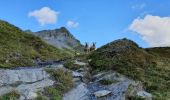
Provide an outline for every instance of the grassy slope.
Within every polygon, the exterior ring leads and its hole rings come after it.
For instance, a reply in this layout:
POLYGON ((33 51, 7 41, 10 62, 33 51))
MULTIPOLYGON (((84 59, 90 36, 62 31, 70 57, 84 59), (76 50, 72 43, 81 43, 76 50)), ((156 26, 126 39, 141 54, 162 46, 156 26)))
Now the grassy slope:
POLYGON ((170 96, 170 58, 169 56, 170 52, 170 48, 155 48, 145 49, 147 50, 138 47, 137 44, 132 41, 124 39, 122 40, 115 41, 106 45, 102 47, 97 50, 90 56, 92 60, 90 64, 91 64, 94 70, 99 70, 97 71, 104 70, 110 70, 110 69, 118 71, 118 72, 127 76, 135 80, 137 80, 142 81, 147 91, 152 93, 154 95, 154 99, 161 100, 167 100, 170 96))
POLYGON ((11 68, 9 67, 22 66, 29 66, 34 64, 34 62, 35 58, 39 58, 42 60, 57 60, 62 59, 66 57, 71 57, 69 56, 71 55, 66 52, 49 45, 40 39, 40 38, 28 33, 23 32, 23 31, 16 27, 4 21, 0 20, 0 67, 11 68))

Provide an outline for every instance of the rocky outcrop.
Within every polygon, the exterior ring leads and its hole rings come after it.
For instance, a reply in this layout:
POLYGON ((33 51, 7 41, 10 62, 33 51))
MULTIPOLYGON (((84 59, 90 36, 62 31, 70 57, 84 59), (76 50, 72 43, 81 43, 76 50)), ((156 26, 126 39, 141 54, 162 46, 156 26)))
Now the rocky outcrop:
POLYGON ((93 76, 91 82, 87 83, 83 83, 79 81, 75 80, 77 81, 77 85, 71 90, 63 96, 63 100, 125 100, 127 95, 126 93, 129 92, 129 88, 132 84, 133 87, 131 91, 135 91, 135 95, 134 93, 133 96, 137 96, 141 95, 141 97, 145 99, 150 100, 152 97, 152 95, 143 90, 142 94, 141 91, 142 90, 138 88, 143 86, 138 86, 140 85, 139 83, 141 82, 136 82, 127 78, 124 76, 112 71, 109 72, 102 72, 98 74, 93 76), (100 83, 100 80, 114 80, 114 82, 108 85, 104 85, 100 83), (150 99, 146 99, 149 98, 151 98, 150 99), (145 96, 143 95, 146 94, 145 96))
MULTIPOLYGON (((137 96, 145 99, 150 100, 152 99, 152 95, 143 90, 142 85, 141 86, 140 82, 136 82, 127 78, 124 76, 116 72, 112 71, 101 72, 97 74, 87 78, 89 71, 87 67, 87 66, 83 66, 87 68, 79 68, 82 70, 74 71, 64 68, 62 64, 58 64, 50 66, 35 68, 28 68, 8 69, 0 69, 0 95, 4 95, 5 94, 13 91, 17 91, 20 95, 20 100, 27 100, 34 99, 38 96, 37 93, 39 91, 43 91, 45 87, 53 86, 55 82, 55 81, 51 79, 50 75, 44 70, 48 68, 53 69, 57 69, 62 68, 67 71, 72 72, 72 76, 74 77, 73 81, 75 82, 74 86, 71 90, 64 94, 62 99, 65 100, 125 100, 126 97, 131 96, 137 96), (101 83, 101 80, 111 80, 111 83, 106 85, 101 83), (87 80, 89 81, 84 81, 87 80)), ((83 62, 79 62, 76 64, 82 64, 84 65, 83 62)))
POLYGON ((89 97, 86 95, 89 91, 87 88, 87 84, 83 83, 79 83, 79 85, 78 85, 73 89, 67 93, 65 95, 64 93, 63 100, 89 100, 87 98, 89 97))
MULTIPOLYGON (((56 82, 51 79, 49 74, 45 71, 46 68, 50 68, 48 67, 36 68, 34 68, 30 67, 32 68, 28 68, 10 69, 0 69, 0 95, 4 95, 5 94, 13 91, 17 91, 21 96, 20 95, 20 100, 24 100, 33 99, 36 97, 37 97, 37 92, 43 90, 44 87, 48 87, 53 85, 56 82)), ((51 68, 60 68, 63 66, 60 64, 56 64, 56 65, 49 67, 51 68)))
POLYGON ((34 68, 32 69, 26 69, 12 70, 6 69, 6 70, 4 69, 0 70, 0 78, 1 76, 0 81, 0 86, 6 85, 10 85, 18 83, 18 84, 23 83, 30 83, 40 81, 49 77, 49 75, 41 68, 34 68))

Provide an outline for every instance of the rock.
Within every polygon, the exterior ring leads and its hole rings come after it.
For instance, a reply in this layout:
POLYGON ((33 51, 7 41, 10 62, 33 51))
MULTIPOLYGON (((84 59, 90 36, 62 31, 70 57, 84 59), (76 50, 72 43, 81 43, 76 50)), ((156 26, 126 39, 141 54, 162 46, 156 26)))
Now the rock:
POLYGON ((80 84, 68 92, 69 93, 64 94, 63 99, 64 100, 89 100, 87 94, 89 92, 86 86, 86 84, 82 83, 80 83, 80 84))
POLYGON ((26 98, 24 96, 20 96, 19 100, 25 100, 26 98))
POLYGON ((8 93, 13 91, 15 89, 13 87, 7 86, 3 86, 5 87, 0 87, 0 96, 8 93))
POLYGON ((82 62, 75 60, 74 64, 78 65, 83 66, 87 65, 87 63, 82 62))
POLYGON ((27 90, 22 93, 26 95, 20 97, 20 100, 26 100, 24 99, 29 100, 35 99, 38 95, 36 94, 38 93, 36 93, 32 91, 27 90))
POLYGON ((31 91, 30 91, 27 96, 27 99, 33 99, 37 97, 37 93, 35 93, 31 91))
POLYGON ((147 100, 152 100, 152 94, 149 93, 145 91, 140 91, 137 93, 137 97, 138 96, 142 98, 145 98, 147 100))
POLYGON ((6 69, 8 70, 0 70, 0 86, 4 85, 8 85, 18 83, 18 82, 23 83, 29 83, 39 81, 44 79, 50 76, 43 70, 41 69, 26 69, 12 70, 6 69))
POLYGON ((108 96, 106 95, 113 93, 111 91, 107 90, 99 90, 101 91, 97 91, 94 93, 95 97, 101 97, 108 96))
POLYGON ((75 77, 82 77, 84 76, 80 73, 75 71, 72 71, 72 76, 75 77))
MULTIPOLYGON (((30 68, 25 67, 27 68, 10 69, 0 69, 0 96, 8 93, 13 91, 17 91, 21 96, 19 100, 27 100, 33 99, 38 95, 36 94, 38 91, 42 91, 45 87, 53 86, 55 82, 51 79, 49 74, 43 69, 46 67, 40 68, 30 68)), ((57 65, 54 67, 49 67, 52 68, 56 68, 54 69, 60 68, 61 65, 57 65)))

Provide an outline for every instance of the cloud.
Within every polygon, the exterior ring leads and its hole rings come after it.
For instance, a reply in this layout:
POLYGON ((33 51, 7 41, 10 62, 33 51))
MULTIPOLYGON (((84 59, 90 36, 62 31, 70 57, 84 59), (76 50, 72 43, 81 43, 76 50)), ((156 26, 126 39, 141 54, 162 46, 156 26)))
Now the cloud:
POLYGON ((140 4, 132 5, 132 7, 130 8, 140 10, 146 7, 146 5, 147 4, 144 3, 140 4))
POLYGON ((67 27, 72 28, 76 28, 80 25, 79 24, 78 22, 75 22, 71 20, 70 20, 66 23, 67 27))
POLYGON ((153 47, 164 46, 170 46, 170 17, 163 17, 150 15, 146 15, 143 19, 141 18, 139 18, 135 19, 129 27, 129 31, 130 30, 140 35, 142 39, 146 41, 149 45, 153 47))
POLYGON ((50 24, 55 24, 57 22, 58 18, 59 12, 57 12, 53 10, 48 7, 44 7, 38 10, 36 10, 29 12, 28 16, 31 17, 35 17, 35 18, 41 25, 50 24))

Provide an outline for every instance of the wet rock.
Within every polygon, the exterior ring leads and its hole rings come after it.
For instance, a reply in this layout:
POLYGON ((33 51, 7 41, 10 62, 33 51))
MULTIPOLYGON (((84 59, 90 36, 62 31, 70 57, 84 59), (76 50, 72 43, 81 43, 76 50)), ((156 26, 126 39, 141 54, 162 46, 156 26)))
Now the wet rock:
POLYGON ((101 90, 94 92, 95 97, 103 97, 108 95, 112 93, 111 91, 107 90, 101 90))

